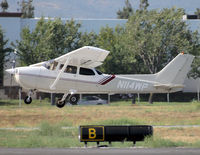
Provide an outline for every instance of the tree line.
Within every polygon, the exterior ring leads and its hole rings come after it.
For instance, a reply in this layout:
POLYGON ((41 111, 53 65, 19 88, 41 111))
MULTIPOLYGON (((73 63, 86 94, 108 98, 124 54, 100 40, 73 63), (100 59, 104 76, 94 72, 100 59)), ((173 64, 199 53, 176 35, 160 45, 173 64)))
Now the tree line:
MULTIPOLYGON (((21 65, 29 65, 54 58, 83 46, 94 46, 111 51, 109 55, 100 69, 104 72, 112 74, 131 74, 154 73, 160 70, 174 57, 180 52, 189 53, 199 57, 200 47, 200 37, 198 31, 191 31, 188 27, 185 21, 182 20, 182 17, 185 13, 183 9, 169 8, 171 9, 165 8, 161 10, 149 10, 147 9, 149 5, 147 0, 142 0, 138 10, 133 9, 128 0, 127 0, 123 9, 118 11, 117 14, 118 18, 128 18, 127 23, 123 26, 116 26, 114 29, 107 26, 101 28, 100 33, 91 32, 89 33, 80 31, 81 25, 72 19, 64 22, 59 18, 46 20, 43 16, 37 23, 35 29, 32 30, 28 27, 23 28, 21 35, 21 40, 18 40, 14 43, 12 48, 18 48, 18 58, 21 65)), ((200 77, 200 73, 198 69, 200 63, 199 59, 195 59, 190 75, 195 78, 200 77)), ((3 47, 5 47, 6 40, 2 43, 0 45, 0 53, 4 55, 2 51, 3 47)), ((3 34, 1 29, 0 33, 3 34)), ((0 40, 2 42, 2 36, 0 40)))

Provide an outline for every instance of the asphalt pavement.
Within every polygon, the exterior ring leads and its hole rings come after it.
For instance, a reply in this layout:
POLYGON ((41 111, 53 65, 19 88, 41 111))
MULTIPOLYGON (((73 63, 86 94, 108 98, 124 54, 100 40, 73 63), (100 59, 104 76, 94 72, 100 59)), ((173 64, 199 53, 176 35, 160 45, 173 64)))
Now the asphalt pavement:
POLYGON ((200 155, 200 148, 155 148, 157 149, 151 148, 66 148, 62 149, 56 148, 35 148, 31 149, 25 148, 26 149, 6 148, 0 148, 0 155, 94 155, 120 155, 200 155))

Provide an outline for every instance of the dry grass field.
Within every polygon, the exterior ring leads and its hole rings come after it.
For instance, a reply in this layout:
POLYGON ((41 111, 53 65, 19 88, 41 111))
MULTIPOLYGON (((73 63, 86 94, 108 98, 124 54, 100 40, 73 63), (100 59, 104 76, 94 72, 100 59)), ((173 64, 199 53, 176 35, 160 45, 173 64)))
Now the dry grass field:
MULTIPOLYGON (((74 140, 74 145, 69 145, 65 143, 61 147, 81 146, 78 141, 78 125, 98 125, 140 125, 138 124, 147 125, 200 125, 200 103, 196 102, 186 103, 155 103, 151 105, 147 103, 141 103, 133 105, 129 102, 114 102, 109 105, 91 106, 72 106, 68 105, 61 109, 51 105, 43 100, 41 104, 39 101, 35 101, 30 105, 23 104, 19 108, 17 100, 13 100, 9 101, 0 101, 0 128, 21 127, 39 127, 45 123, 49 126, 47 130, 51 128, 57 128, 63 126, 70 126, 74 127, 73 132, 68 135, 75 135, 70 138, 74 140)), ((167 146, 165 147, 175 146, 196 147, 200 147, 200 126, 195 128, 154 128, 154 139, 150 141, 156 141, 156 144, 151 144, 148 140, 141 144, 139 142, 138 145, 150 147, 160 147, 167 146)), ((5 147, 22 147, 21 141, 25 140, 28 137, 26 130, 23 135, 18 135, 20 131, 8 131, 0 130, 0 146, 5 147), (8 140, 15 137, 21 145, 14 144, 10 145, 8 140), (7 138, 5 138, 5 134, 8 134, 7 138)), ((38 146, 39 147, 60 147, 51 143, 45 142, 38 146)), ((28 145, 27 147, 38 147, 34 145, 28 145)), ((35 133, 37 131, 28 131, 35 133)))

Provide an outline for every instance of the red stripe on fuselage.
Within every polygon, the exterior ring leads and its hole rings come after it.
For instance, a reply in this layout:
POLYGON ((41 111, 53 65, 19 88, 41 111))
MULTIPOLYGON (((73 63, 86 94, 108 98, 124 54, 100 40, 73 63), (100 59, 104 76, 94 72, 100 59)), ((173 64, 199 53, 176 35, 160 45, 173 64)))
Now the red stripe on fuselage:
POLYGON ((102 83, 101 84, 101 85, 105 85, 106 84, 115 78, 115 75, 112 75, 111 77, 102 83))

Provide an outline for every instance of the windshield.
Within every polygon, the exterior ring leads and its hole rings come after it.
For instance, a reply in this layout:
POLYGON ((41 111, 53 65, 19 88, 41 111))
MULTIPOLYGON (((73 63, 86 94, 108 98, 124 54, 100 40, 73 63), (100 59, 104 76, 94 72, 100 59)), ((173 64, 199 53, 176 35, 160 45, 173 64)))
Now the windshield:
POLYGON ((55 70, 58 64, 58 62, 54 61, 47 61, 44 65, 44 67, 50 70, 55 70))

